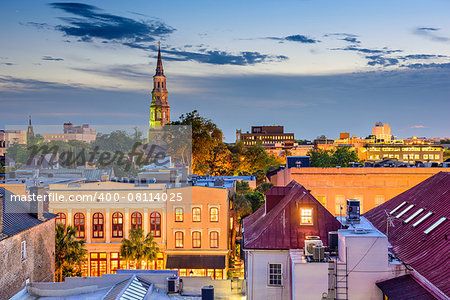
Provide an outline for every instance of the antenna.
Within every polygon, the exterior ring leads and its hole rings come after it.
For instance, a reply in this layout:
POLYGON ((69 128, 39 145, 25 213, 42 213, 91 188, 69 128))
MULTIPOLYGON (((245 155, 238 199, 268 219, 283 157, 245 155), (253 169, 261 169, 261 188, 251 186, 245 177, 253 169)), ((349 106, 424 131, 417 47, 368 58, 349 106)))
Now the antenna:
POLYGON ((393 222, 393 217, 386 209, 384 210, 387 217, 386 222, 386 236, 388 236, 389 230, 389 226, 394 227, 395 227, 395 224, 393 222))

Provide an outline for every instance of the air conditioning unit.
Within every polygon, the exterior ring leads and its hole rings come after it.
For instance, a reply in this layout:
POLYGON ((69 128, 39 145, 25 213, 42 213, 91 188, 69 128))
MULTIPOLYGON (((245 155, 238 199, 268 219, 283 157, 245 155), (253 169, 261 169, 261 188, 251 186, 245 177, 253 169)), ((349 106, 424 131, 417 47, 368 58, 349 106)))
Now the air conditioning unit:
POLYGON ((177 276, 171 276, 173 277, 168 277, 166 278, 167 282, 167 289, 168 293, 176 293, 180 292, 181 288, 180 287, 180 278, 177 276))
POLYGON ((316 261, 323 261, 325 257, 325 247, 321 246, 313 246, 313 259, 316 261))
POLYGON ((314 249, 312 249, 316 246, 321 246, 322 248, 323 244, 322 241, 318 239, 314 239, 310 240, 306 239, 305 242, 305 249, 304 247, 305 256, 313 256, 314 254, 314 249))

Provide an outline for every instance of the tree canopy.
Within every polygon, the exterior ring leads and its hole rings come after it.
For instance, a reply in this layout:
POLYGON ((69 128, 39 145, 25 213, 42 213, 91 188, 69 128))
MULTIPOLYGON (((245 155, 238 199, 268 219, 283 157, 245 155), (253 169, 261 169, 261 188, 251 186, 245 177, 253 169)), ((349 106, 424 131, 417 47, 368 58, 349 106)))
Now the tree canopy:
POLYGON ((334 167, 338 166, 343 167, 348 167, 350 162, 358 162, 359 160, 358 156, 355 150, 348 147, 340 147, 333 150, 324 150, 320 149, 316 150, 311 150, 307 153, 310 157, 311 165, 313 167, 334 167))

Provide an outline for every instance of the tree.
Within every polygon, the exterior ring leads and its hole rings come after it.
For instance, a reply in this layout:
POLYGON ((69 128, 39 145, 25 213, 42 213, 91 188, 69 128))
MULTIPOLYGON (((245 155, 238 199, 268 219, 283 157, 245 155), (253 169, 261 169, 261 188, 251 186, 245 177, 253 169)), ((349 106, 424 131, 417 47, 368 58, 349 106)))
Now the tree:
POLYGON ((159 251, 159 248, 157 244, 153 239, 151 232, 144 236, 144 231, 140 228, 134 228, 129 231, 129 239, 123 239, 121 243, 120 251, 120 255, 128 261, 130 260, 134 260, 136 264, 137 269, 141 269, 141 260, 148 260, 152 261, 155 260, 159 251))
POLYGON ((269 189, 273 187, 273 184, 271 183, 267 183, 265 182, 261 184, 254 190, 261 193, 265 195, 269 189))
POLYGON ((348 167, 350 162, 358 162, 359 160, 358 156, 355 150, 353 150, 349 147, 340 147, 334 150, 324 150, 320 149, 316 150, 311 150, 307 153, 310 157, 311 165, 313 167, 334 167, 339 166, 344 167, 348 167))
POLYGON ((443 155, 443 159, 444 161, 449 158, 450 158, 450 149, 446 149, 448 150, 444 150, 443 155))
POLYGON ((85 257, 87 253, 85 246, 85 240, 76 240, 76 228, 72 226, 65 227, 63 224, 57 223, 55 231, 55 280, 60 282, 64 281, 65 277, 81 276, 81 264, 85 261, 85 257))

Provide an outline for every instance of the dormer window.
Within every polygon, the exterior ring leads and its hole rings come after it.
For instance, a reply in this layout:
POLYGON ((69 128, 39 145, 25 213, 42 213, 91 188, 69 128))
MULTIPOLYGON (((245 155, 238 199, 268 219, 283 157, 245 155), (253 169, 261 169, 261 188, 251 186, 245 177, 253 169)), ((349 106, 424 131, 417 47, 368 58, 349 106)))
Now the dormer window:
POLYGON ((301 208, 300 211, 300 225, 313 225, 313 209, 311 208, 301 208))

